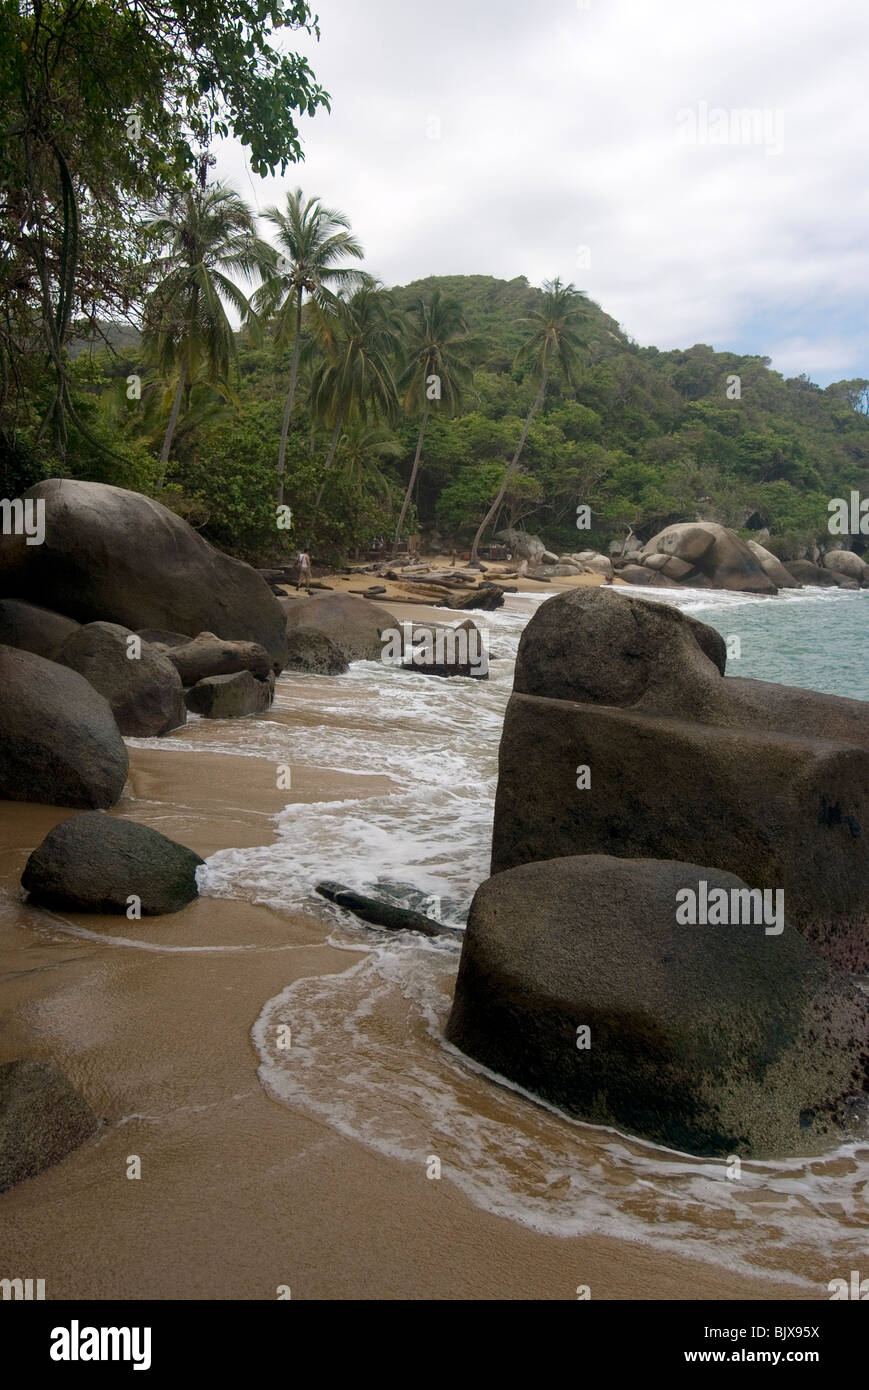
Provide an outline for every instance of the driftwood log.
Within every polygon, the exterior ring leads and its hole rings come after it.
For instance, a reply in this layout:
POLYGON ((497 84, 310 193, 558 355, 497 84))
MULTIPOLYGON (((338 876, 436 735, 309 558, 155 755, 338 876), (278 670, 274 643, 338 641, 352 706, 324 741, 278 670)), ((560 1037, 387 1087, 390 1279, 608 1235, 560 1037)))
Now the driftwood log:
POLYGON ((325 880, 314 887, 318 894, 351 912, 365 922, 394 931, 410 930, 419 932, 429 937, 454 934, 461 929, 448 926, 424 914, 399 907, 385 900, 367 897, 335 882, 325 880))

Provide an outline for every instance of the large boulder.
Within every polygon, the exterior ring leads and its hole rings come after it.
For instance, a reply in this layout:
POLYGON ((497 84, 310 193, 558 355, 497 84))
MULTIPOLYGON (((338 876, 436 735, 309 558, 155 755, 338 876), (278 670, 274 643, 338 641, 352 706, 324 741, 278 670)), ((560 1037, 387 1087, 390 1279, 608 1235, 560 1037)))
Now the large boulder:
POLYGON ((603 589, 585 589, 562 595, 543 604, 523 632, 501 741, 492 856, 493 873, 530 861, 591 852, 712 863, 756 885, 784 888, 789 922, 805 934, 830 961, 852 970, 869 970, 869 704, 770 683, 723 676, 724 644, 719 634, 674 609, 603 589), (577 768, 586 768, 590 786, 578 785, 577 768))
POLYGON ((100 1124, 90 1107, 74 1089, 54 1062, 31 1059, 23 1059, 0 1064, 0 1192, 60 1161, 94 1134, 100 1124))
POLYGON ((58 652, 58 662, 78 672, 108 700, 121 733, 133 737, 158 737, 184 724, 187 716, 182 683, 175 668, 159 650, 145 643, 127 628, 109 622, 94 622, 78 628, 58 652))
POLYGON ((798 933, 742 905, 743 882, 732 874, 688 863, 591 855, 527 864, 489 879, 475 894, 465 935, 447 1038, 478 1062, 585 1121, 618 1127, 691 1154, 769 1158, 805 1152, 806 1145, 848 1137, 854 1099, 869 1091, 869 998, 816 957, 798 933), (688 892, 699 905, 722 888, 737 920, 721 925, 681 923, 688 892))
POLYGON ((860 586, 869 587, 869 566, 854 551, 837 550, 827 551, 823 558, 824 567, 838 575, 843 575, 856 581, 860 586))
MULTIPOLYGON (((712 522, 697 522, 671 525, 651 539, 642 549, 642 560, 657 553, 678 558, 707 579, 715 587, 751 593, 774 594, 778 588, 764 571, 753 553, 734 531, 712 522)), ((694 584, 689 573, 685 578, 685 583, 694 584)))
POLYGON ((271 660, 267 651, 258 643, 225 641, 210 633, 201 633, 193 641, 180 645, 172 645, 166 652, 166 656, 178 673, 184 686, 189 686, 208 676, 232 674, 247 670, 259 680, 266 680, 271 672, 271 660))
POLYGON ((185 521, 155 501, 140 494, 104 484, 56 478, 39 483, 25 495, 45 504, 45 539, 41 545, 28 545, 24 535, 0 535, 0 593, 43 605, 85 623, 106 620, 137 630, 151 628, 195 634, 204 630, 215 632, 225 639, 258 642, 268 650, 275 671, 283 667, 285 627, 278 603, 261 576, 251 567, 218 551, 199 536, 185 521))
POLYGON ((135 907, 130 898, 138 898, 138 912, 147 916, 178 912, 197 896, 196 870, 204 861, 194 852, 145 825, 113 817, 94 811, 70 817, 56 825, 29 857, 20 881, 33 900, 53 909, 68 911, 128 914, 135 907))
POLYGON ((344 674, 349 668, 349 664, 342 651, 328 635, 315 629, 297 629, 288 632, 286 670, 327 675, 344 674))
POLYGON ((536 536, 510 527, 495 534, 495 539, 505 544, 516 559, 524 559, 531 562, 538 562, 547 553, 545 544, 536 536))
POLYGON ((801 584, 775 555, 758 542, 754 540, 748 540, 747 545, 765 573, 778 588, 800 588, 801 584))
POLYGON ((112 806, 122 793, 128 770, 127 751, 107 700, 80 673, 26 651, 0 645, 0 778, 0 798, 72 807, 105 808, 112 806))
POLYGON ((32 652, 50 660, 55 660, 58 652, 63 645, 81 626, 74 620, 44 608, 15 599, 0 600, 0 643, 32 652))
POLYGON ((286 615, 287 638, 297 632, 317 631, 325 634, 342 653, 347 662, 359 660, 379 660, 382 652, 381 630, 394 621, 383 609, 365 599, 341 593, 321 593, 304 598, 277 600, 286 615))
POLYGON ((207 677, 198 682, 186 692, 185 698, 188 710, 207 718, 236 718, 267 711, 273 699, 273 689, 268 681, 260 681, 247 670, 230 674, 207 677))

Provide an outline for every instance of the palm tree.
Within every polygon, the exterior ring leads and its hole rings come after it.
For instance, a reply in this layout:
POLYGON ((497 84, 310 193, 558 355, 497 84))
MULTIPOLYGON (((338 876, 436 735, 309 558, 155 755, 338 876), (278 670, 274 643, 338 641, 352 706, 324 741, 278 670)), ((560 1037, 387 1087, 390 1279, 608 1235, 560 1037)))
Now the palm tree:
POLYGON ((254 300, 257 310, 276 317, 276 342, 279 347, 293 341, 289 386, 283 417, 277 463, 277 504, 283 503, 287 441, 297 382, 301 336, 303 298, 306 294, 322 304, 326 289, 351 290, 366 278, 359 271, 340 267, 337 263, 348 257, 363 258, 362 247, 350 231, 348 218, 339 211, 323 207, 318 197, 305 200, 302 189, 288 193, 285 208, 271 207, 264 214, 277 230, 277 240, 282 254, 277 263, 277 272, 261 287, 254 300))
POLYGON ((229 276, 233 273, 250 278, 255 271, 264 275, 275 260, 275 250, 257 236, 254 216, 243 200, 231 189, 217 183, 209 188, 198 187, 172 195, 164 212, 149 224, 150 234, 169 250, 157 263, 166 271, 146 303, 143 337, 149 357, 161 375, 178 377, 161 449, 159 484, 164 480, 182 401, 192 384, 202 373, 216 382, 225 382, 236 350, 233 330, 224 305, 228 304, 253 323, 254 315, 248 298, 229 276))
POLYGON ((404 405, 408 413, 414 412, 422 405, 416 450, 410 477, 396 526, 393 554, 397 546, 405 516, 412 497, 421 461, 424 437, 432 402, 446 398, 450 413, 455 413, 463 394, 473 381, 473 374, 463 355, 470 344, 461 307, 456 300, 442 298, 440 289, 435 289, 429 302, 419 299, 411 318, 406 346, 408 361, 400 382, 405 391, 404 405))
POLYGON ((343 431, 339 458, 342 474, 358 495, 368 494, 383 499, 388 498, 391 488, 390 481, 382 471, 381 465, 386 462, 399 460, 403 454, 403 448, 390 429, 381 424, 357 420, 343 431))
POLYGON ((477 553, 482 535, 499 510, 511 478, 517 468, 534 417, 544 400, 547 386, 553 368, 560 366, 568 385, 574 384, 581 344, 576 330, 587 313, 584 292, 577 291, 572 283, 565 286, 558 278, 543 284, 544 297, 540 305, 523 321, 531 331, 516 356, 516 364, 527 366, 540 376, 538 392, 527 415, 515 453, 506 471, 499 491, 475 534, 469 562, 474 565, 478 564, 477 553))
POLYGON ((313 320, 314 339, 324 356, 312 375, 310 398, 312 413, 320 422, 332 425, 331 438, 324 466, 324 474, 315 503, 315 515, 340 442, 344 423, 354 419, 366 422, 370 412, 377 421, 382 416, 389 420, 396 412, 398 395, 392 365, 400 344, 401 324, 390 297, 377 282, 369 280, 348 296, 325 294, 315 309, 313 320))

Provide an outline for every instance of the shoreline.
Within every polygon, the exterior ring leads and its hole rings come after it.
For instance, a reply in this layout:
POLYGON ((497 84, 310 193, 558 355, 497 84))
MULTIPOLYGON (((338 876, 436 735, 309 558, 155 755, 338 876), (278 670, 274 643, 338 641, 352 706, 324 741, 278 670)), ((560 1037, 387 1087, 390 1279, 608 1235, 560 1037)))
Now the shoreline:
MULTIPOLYGON (((98 1135, 59 1164, 0 1195, 7 1270, 45 1277, 47 1298, 272 1299, 279 1284, 289 1284, 295 1299, 575 1299, 577 1285, 588 1284, 595 1299, 805 1298, 805 1287, 772 1275, 748 1279, 723 1267, 605 1236, 546 1236, 476 1205, 450 1181, 427 1182, 422 1166, 384 1156, 307 1114, 270 1099, 259 1080, 251 1030, 267 1002, 296 980, 345 973, 359 958, 328 944, 329 924, 316 918, 222 898, 200 898, 179 914, 137 922, 75 914, 66 920, 90 934, 70 935, 52 915, 21 904, 18 878, 31 847, 70 811, 16 804, 4 807, 7 834, 0 864, 0 953, 6 973, 6 1025, 0 1037, 0 1058, 54 1058, 105 1122, 98 1135), (131 1154, 142 1158, 142 1179, 125 1176, 131 1154)), ((267 843, 270 818, 290 803, 380 793, 390 780, 323 771, 285 792, 274 788, 273 764, 264 758, 133 748, 129 788, 112 813, 149 822, 204 855, 242 844, 267 843), (231 772, 234 806, 223 807, 219 794, 231 772)))

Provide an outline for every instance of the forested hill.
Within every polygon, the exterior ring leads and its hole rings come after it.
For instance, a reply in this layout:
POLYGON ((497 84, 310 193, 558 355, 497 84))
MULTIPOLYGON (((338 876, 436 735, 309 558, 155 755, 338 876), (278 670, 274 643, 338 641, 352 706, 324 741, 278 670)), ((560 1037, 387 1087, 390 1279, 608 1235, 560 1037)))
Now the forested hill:
MULTIPOLYGON (((529 432, 519 468, 506 493, 498 525, 518 524, 540 533, 553 549, 576 549, 576 505, 590 505, 594 524, 582 543, 601 547, 630 527, 644 539, 673 520, 702 517, 740 528, 770 528, 769 547, 788 559, 825 536, 830 498, 869 493, 869 382, 847 380, 822 389, 804 377, 785 379, 762 357, 744 357, 700 345, 668 352, 638 347, 598 305, 584 300, 575 386, 555 372, 529 432)), ((267 330, 255 346, 239 333, 237 367, 225 389, 201 380, 187 392, 162 499, 186 515, 218 544, 250 558, 265 558, 306 539, 322 557, 337 557, 394 528, 418 441, 419 412, 346 421, 332 469, 323 473, 332 429, 328 419, 312 419, 309 391, 315 360, 303 365, 287 455, 287 499, 294 511, 293 535, 274 536, 275 459, 289 372, 289 346, 277 350, 267 330)), ((428 419, 417 485, 403 529, 467 546, 501 483, 537 389, 537 377, 515 366, 516 351, 528 335, 527 316, 543 298, 522 276, 508 282, 485 276, 430 277, 390 291, 391 301, 405 316, 437 290, 460 305, 467 329, 473 378, 454 417, 436 403, 428 419)), ((151 492, 157 451, 171 400, 171 381, 156 380, 140 348, 117 334, 115 352, 81 352, 72 364, 80 410, 114 454, 103 458, 87 445, 70 451, 65 471, 151 492), (133 371, 142 372, 142 400, 127 400, 124 382, 133 371)))
MULTIPOLYGON (((700 515, 739 527, 769 525, 776 548, 788 552, 825 528, 829 498, 869 488, 869 381, 843 381, 822 389, 804 377, 786 379, 769 367, 769 358, 715 351, 705 344, 672 351, 638 347, 598 305, 588 300, 584 355, 575 391, 554 382, 541 415, 532 425, 509 517, 564 540, 578 499, 592 505, 598 541, 628 524, 643 535, 672 520, 700 515)), ((478 400, 456 421, 440 421, 427 438, 427 466, 420 490, 421 517, 449 528, 461 523, 478 492, 474 478, 494 460, 508 458, 533 390, 512 367, 524 331, 519 321, 543 296, 522 277, 506 282, 483 276, 431 277, 393 291, 402 308, 437 288, 460 301, 470 333, 481 341, 473 353, 478 400)))

